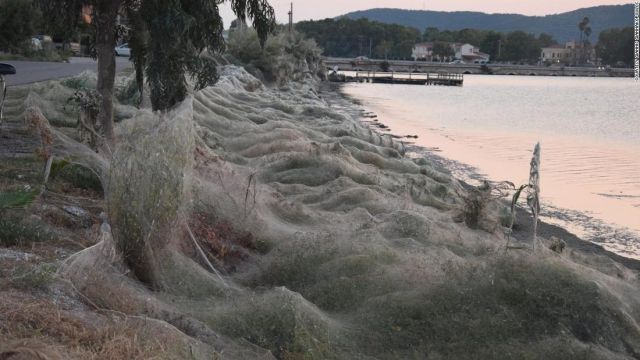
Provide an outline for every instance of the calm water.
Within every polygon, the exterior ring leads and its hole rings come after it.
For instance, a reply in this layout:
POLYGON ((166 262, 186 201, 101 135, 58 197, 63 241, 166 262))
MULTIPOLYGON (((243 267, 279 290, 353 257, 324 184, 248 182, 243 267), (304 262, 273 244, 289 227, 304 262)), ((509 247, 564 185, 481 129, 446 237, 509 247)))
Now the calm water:
MULTIPOLYGON (((508 180, 518 184, 527 183, 530 157, 534 144, 539 141, 542 147, 541 189, 548 221, 561 224, 583 237, 602 243, 608 248, 627 256, 640 257, 640 85, 631 79, 492 76, 468 76, 463 87, 447 87, 371 84, 349 84, 344 88, 347 93, 363 102, 364 106, 378 115, 380 121, 390 127, 393 133, 401 135, 418 135, 417 144, 424 146, 444 157, 475 167, 474 171, 492 180, 508 180)), ((470 174, 467 167, 453 167, 456 176, 469 178, 470 174)))

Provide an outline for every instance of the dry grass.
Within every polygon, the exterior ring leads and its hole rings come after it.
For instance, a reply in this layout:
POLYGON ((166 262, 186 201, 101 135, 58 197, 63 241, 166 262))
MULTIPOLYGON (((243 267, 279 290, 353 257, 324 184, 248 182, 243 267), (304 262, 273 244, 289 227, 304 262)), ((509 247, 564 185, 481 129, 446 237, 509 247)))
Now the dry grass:
POLYGON ((0 359, 137 359, 166 358, 170 347, 169 343, 160 339, 152 340, 144 326, 139 322, 96 315, 92 325, 57 306, 51 300, 32 297, 21 293, 11 292, 0 294, 0 344, 0 359))
POLYGON ((238 231, 229 223, 225 221, 217 221, 213 218, 203 213, 194 213, 191 218, 189 225, 197 239, 202 242, 202 246, 210 261, 222 267, 227 272, 233 272, 237 265, 249 258, 251 253, 258 251, 258 244, 251 233, 242 231, 238 231))

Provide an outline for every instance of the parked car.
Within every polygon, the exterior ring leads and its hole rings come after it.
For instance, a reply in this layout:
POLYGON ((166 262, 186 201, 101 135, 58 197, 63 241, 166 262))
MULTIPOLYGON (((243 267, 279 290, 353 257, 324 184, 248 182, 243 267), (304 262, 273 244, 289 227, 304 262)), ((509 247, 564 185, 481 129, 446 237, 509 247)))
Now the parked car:
POLYGON ((116 56, 125 56, 129 57, 130 55, 130 47, 129 49, 127 42, 116 47, 115 48, 115 52, 116 56))
POLYGON ((42 45, 42 41, 35 37, 32 37, 31 40, 31 49, 34 50, 42 50, 43 46, 42 45))
POLYGON ((39 34, 32 37, 35 38, 41 41, 42 42, 51 42, 53 41, 50 35, 39 34))
POLYGON ((457 60, 454 60, 448 63, 451 64, 463 64, 465 63, 461 60, 459 59, 455 59, 457 60))

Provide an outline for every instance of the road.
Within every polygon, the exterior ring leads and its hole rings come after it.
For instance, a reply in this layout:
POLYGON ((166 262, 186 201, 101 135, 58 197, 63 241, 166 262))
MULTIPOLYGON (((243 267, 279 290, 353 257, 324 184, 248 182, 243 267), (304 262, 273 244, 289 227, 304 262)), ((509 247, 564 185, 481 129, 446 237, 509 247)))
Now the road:
MULTIPOLYGON (((83 58, 75 57, 70 59, 69 63, 55 62, 12 61, 1 61, 15 66, 17 74, 4 76, 8 85, 19 85, 76 75, 86 70, 97 71, 97 62, 90 58, 83 58)), ((118 72, 130 66, 131 62, 125 57, 116 57, 116 66, 118 72)))

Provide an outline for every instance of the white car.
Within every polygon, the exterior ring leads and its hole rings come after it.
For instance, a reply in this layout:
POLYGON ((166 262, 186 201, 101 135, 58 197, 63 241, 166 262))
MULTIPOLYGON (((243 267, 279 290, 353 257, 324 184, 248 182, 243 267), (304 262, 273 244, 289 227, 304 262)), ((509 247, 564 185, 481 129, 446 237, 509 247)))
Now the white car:
POLYGON ((115 52, 116 56, 125 56, 129 57, 130 55, 130 47, 129 49, 127 42, 116 47, 115 48, 115 52))
POLYGON ((34 50, 42 50, 42 41, 39 39, 35 37, 32 37, 31 40, 31 48, 34 50))

